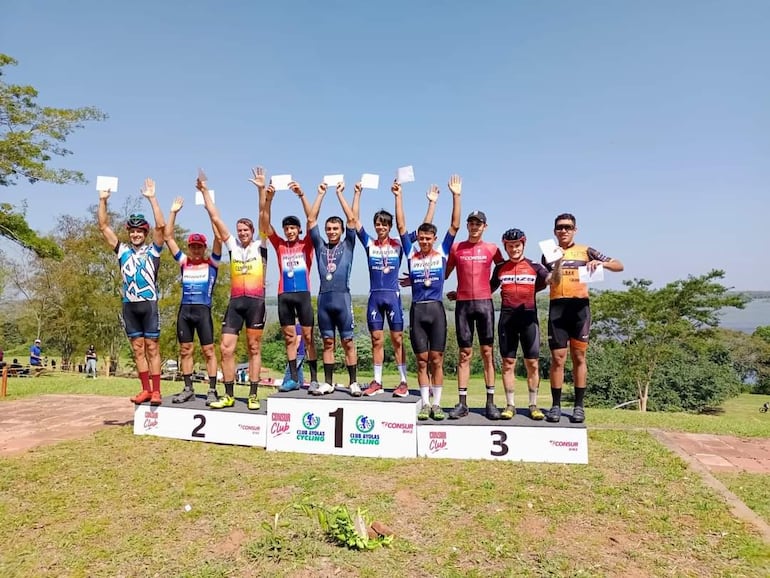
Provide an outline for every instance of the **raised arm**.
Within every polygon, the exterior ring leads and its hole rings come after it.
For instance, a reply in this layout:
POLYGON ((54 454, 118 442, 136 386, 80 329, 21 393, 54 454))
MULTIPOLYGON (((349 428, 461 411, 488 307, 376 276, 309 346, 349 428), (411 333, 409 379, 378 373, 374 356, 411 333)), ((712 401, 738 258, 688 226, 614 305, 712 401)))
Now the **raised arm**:
POLYGON ((432 223, 435 213, 437 200, 440 192, 438 187, 436 185, 432 185, 425 194, 428 200, 428 205, 426 213, 423 222, 432 223))
POLYGON ((175 221, 176 215, 182 207, 184 202, 183 197, 179 196, 174 199, 171 207, 168 220, 165 226, 164 237, 166 243, 172 255, 175 256, 179 251, 179 247, 175 239, 174 234, 175 221))
MULTIPOLYGON (((308 230, 316 225, 322 202, 327 190, 327 186, 324 182, 318 186, 316 199, 308 212, 307 202, 303 195, 301 198, 306 211, 307 221, 307 226, 308 230)), ((300 195, 301 191, 297 183, 291 183, 290 186, 296 194, 300 195), (300 190, 298 192, 295 188, 300 190)))
POLYGON ((252 169, 252 178, 248 181, 255 185, 258 191, 258 211, 259 209, 258 229, 261 235, 267 236, 270 225, 269 215, 266 215, 266 192, 264 167, 258 166, 252 169))
POLYGON ((461 206, 460 199, 462 188, 462 178, 458 175, 452 175, 448 185, 453 197, 453 207, 450 228, 449 226, 449 231, 452 235, 456 235, 460 227, 461 221, 461 206))
POLYGON ((221 257, 222 253, 222 239, 216 227, 215 228, 212 223, 213 240, 212 247, 211 255, 217 255, 221 257))
POLYGON ((400 236, 406 234, 407 230, 403 207, 402 191, 400 183, 395 179, 390 189, 395 197, 395 214, 397 229, 400 236))
POLYGON ((98 226, 107 244, 114 250, 117 245, 118 239, 109 223, 109 216, 107 208, 107 200, 111 193, 108 189, 104 191, 99 191, 99 203, 97 211, 98 226))
POLYGON ((362 228, 362 224, 360 218, 360 201, 362 190, 362 182, 357 182, 354 187, 354 193, 353 197, 352 210, 355 222, 353 226, 357 231, 362 228))
POLYGON ((155 182, 150 178, 146 178, 143 186, 141 190, 142 195, 147 198, 150 203, 155 222, 155 227, 153 231, 153 243, 160 248, 164 242, 165 223, 163 214, 156 197, 155 182))
POLYGON ((274 187, 271 182, 265 190, 265 197, 264 210, 260 212, 260 227, 264 232, 267 237, 270 237, 275 231, 271 223, 271 217, 272 203, 276 192, 274 187))
POLYGON ((336 186, 336 193, 342 209, 345 214, 347 220, 346 225, 349 228, 354 228, 356 223, 355 216, 352 209, 346 200, 344 196, 345 182, 339 182, 336 186))
POLYGON ((214 203, 207 186, 207 181, 203 180, 199 177, 196 182, 196 188, 201 192, 204 202, 204 206, 209 215, 213 227, 218 230, 219 236, 224 243, 230 238, 230 232, 222 219, 218 210, 214 203))

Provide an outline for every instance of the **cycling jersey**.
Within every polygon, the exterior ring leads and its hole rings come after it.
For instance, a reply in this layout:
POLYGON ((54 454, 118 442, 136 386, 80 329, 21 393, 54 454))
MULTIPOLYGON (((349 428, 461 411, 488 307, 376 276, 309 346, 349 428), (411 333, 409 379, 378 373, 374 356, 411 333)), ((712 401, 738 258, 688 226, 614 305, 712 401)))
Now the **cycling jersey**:
POLYGON ((235 237, 231 236, 224 242, 230 254, 231 284, 231 298, 243 297, 260 298, 265 298, 265 274, 267 262, 267 249, 262 243, 261 239, 253 240, 246 248, 235 237))
POLYGON ((294 292, 310 291, 310 269, 312 264, 313 250, 312 240, 307 236, 294 242, 290 242, 280 237, 274 230, 269 239, 275 250, 277 255, 279 271, 279 277, 278 294, 294 292))
POLYGON ((310 229, 309 234, 312 240, 317 260, 317 266, 320 278, 319 294, 330 292, 349 292, 349 280, 352 267, 356 236, 355 228, 346 228, 345 233, 340 242, 333 246, 322 240, 317 224, 310 229))
POLYGON ((122 278, 122 299, 123 303, 132 302, 157 301, 157 274, 160 263, 160 253, 163 246, 158 246, 153 243, 136 248, 130 244, 118 243, 113 250, 117 255, 122 278))
POLYGON ((194 261, 180 250, 173 258, 180 264, 182 283, 182 305, 190 304, 211 306, 211 300, 213 289, 217 279, 220 256, 213 253, 209 258, 199 261, 194 261))
POLYGON ((450 251, 448 269, 456 268, 457 274, 457 301, 483 299, 491 299, 491 290, 488 282, 493 264, 503 262, 502 254, 495 244, 483 241, 472 243, 468 241, 462 241, 453 245, 450 251))
MULTIPOLYGON (((589 294, 587 285, 579 280, 578 268, 585 265, 591 261, 609 262, 611 258, 588 246, 574 244, 564 250, 561 267, 561 278, 558 283, 552 283, 550 290, 550 299, 573 298, 588 298, 589 294)), ((554 264, 546 264, 544 256, 542 261, 545 266, 552 270, 554 264)))
POLYGON ((370 280, 370 291, 392 291, 399 292, 399 271, 403 254, 403 248, 397 240, 389 238, 382 242, 375 238, 370 237, 363 227, 356 232, 367 254, 367 262, 370 280))
POLYGON ((449 254, 454 242, 454 235, 447 232, 438 250, 432 248, 429 253, 423 255, 417 242, 412 243, 412 236, 408 234, 401 235, 402 246, 406 255, 411 283, 413 302, 436 301, 443 301, 443 287, 449 254))
POLYGON ((490 280, 490 289, 494 292, 499 286, 501 289, 502 309, 519 309, 536 310, 535 297, 536 292, 545 288, 548 271, 542 265, 534 263, 530 259, 525 258, 517 262, 507 260, 496 265, 490 280))

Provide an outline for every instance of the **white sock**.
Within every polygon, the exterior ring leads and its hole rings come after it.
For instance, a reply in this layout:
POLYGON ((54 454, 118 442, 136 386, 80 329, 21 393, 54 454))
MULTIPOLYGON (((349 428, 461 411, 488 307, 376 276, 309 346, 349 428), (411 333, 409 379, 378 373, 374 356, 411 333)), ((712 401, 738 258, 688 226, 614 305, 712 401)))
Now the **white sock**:
POLYGON ((443 386, 442 384, 438 384, 433 386, 433 404, 440 406, 441 404, 441 397, 443 386))
POLYGON ((407 372, 406 365, 398 365, 398 369, 400 374, 401 380, 401 381, 406 382, 407 380, 407 372))
POLYGON ((374 380, 381 384, 382 382, 382 370, 383 366, 381 365, 374 365, 374 380))
POLYGON ((506 389, 505 393, 506 401, 507 405, 515 406, 514 397, 514 390, 508 391, 506 389))
POLYGON ((420 385, 420 392, 421 400, 424 405, 429 405, 430 401, 430 385, 420 385))
POLYGON ((537 398, 538 392, 539 391, 535 390, 534 391, 530 390, 529 393, 529 405, 537 405, 537 398))

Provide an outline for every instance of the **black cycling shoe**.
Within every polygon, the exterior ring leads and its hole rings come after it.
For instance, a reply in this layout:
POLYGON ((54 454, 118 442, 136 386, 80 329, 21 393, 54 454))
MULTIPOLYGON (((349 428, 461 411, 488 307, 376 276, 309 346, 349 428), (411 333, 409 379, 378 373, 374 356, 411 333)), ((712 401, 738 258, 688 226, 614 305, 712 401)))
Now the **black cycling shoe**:
POLYGON ((185 388, 180 392, 176 394, 172 397, 172 403, 176 404, 180 403, 184 403, 191 400, 195 398, 195 394, 193 389, 189 389, 185 388))
POLYGON ((585 414, 583 406, 575 406, 571 418, 571 423, 583 423, 585 420, 585 414))
POLYGON ((449 419, 459 419, 468 415, 469 413, 469 408, 465 404, 459 403, 452 409, 448 413, 449 419))
POLYGON ((546 422, 557 423, 561 420, 561 407, 556 405, 546 412, 546 422))
POLYGON ((486 403, 485 414, 488 420, 501 420, 501 414, 500 410, 496 407, 494 403, 486 403))
POLYGON ((207 395, 205 405, 209 406, 214 402, 218 401, 218 395, 216 389, 209 389, 207 393, 207 395))

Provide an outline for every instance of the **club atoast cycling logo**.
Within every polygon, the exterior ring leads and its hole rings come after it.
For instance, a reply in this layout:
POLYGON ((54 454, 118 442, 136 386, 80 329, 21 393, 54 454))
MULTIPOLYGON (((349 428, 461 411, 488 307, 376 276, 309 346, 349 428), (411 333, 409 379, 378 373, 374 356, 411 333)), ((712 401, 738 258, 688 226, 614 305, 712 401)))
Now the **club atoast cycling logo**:
POLYGON ((302 425, 303 429, 298 430, 297 433, 296 439, 300 441, 317 442, 325 442, 325 431, 320 430, 321 422, 320 416, 313 412, 305 412, 302 417, 302 425))
POLYGON ((368 416, 364 415, 360 415, 356 418, 355 425, 357 431, 350 434, 349 440, 351 444, 372 445, 380 445, 380 438, 379 434, 373 432, 376 422, 368 416))
POLYGON ((319 416, 312 412, 306 412, 303 416, 302 421, 303 427, 309 430, 314 430, 318 428, 321 421, 319 416))

